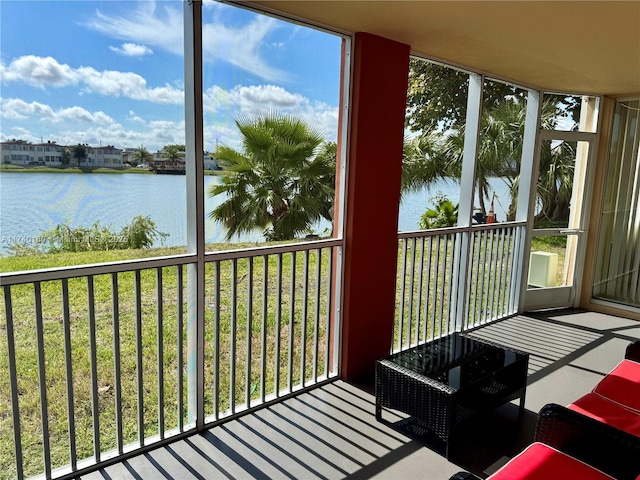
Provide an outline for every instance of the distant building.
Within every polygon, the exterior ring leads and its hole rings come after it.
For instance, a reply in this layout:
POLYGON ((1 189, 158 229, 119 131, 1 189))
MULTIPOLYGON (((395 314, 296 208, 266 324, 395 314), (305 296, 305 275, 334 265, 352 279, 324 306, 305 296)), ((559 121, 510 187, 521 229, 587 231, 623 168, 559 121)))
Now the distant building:
MULTIPOLYGON (((95 147, 85 144, 81 145, 85 148, 86 157, 79 162, 73 156, 73 149, 80 144, 68 145, 61 145, 51 142, 33 144, 27 141, 15 139, 0 143, 0 162, 5 164, 24 165, 62 166, 65 151, 69 152, 71 166, 92 167, 121 168, 133 163, 132 156, 138 149, 134 148, 119 149, 111 145, 95 147)), ((163 151, 159 150, 151 155, 150 167, 155 166, 160 169, 185 170, 185 151, 179 152, 180 159, 172 161, 165 157, 163 151)), ((220 168, 218 160, 205 151, 204 156, 204 170, 219 170, 220 168)))
POLYGON ((35 161, 35 146, 23 140, 13 140, 0 143, 0 157, 3 164, 26 165, 33 164, 35 161))
POLYGON ((220 166, 218 160, 210 155, 209 153, 205 152, 204 157, 204 169, 207 170, 220 170, 220 166))
MULTIPOLYGON (((153 158, 151 164, 153 170, 185 170, 185 163, 186 153, 183 151, 178 152, 180 158, 176 160, 172 161, 167 158, 162 150, 153 153, 153 158)), ((205 151, 204 154, 203 162, 205 170, 218 170, 220 169, 218 160, 205 151)))
MULTIPOLYGON (((73 148, 78 145, 65 146, 50 142, 33 144, 24 140, 12 140, 0 143, 0 159, 3 164, 24 165, 62 166, 65 151, 69 151, 71 165, 76 165, 78 161, 73 158, 73 148)), ((77 165, 82 167, 98 167, 119 168, 123 167, 123 150, 110 145, 106 146, 92 147, 88 145, 84 145, 87 156, 77 165)))
POLYGON ((87 158, 88 166, 96 167, 119 168, 123 167, 123 150, 113 147, 115 146, 107 145, 109 146, 91 147, 87 147, 87 158))
POLYGON ((35 150, 34 162, 41 165, 52 166, 58 166, 63 164, 62 160, 64 152, 67 147, 58 145, 54 142, 46 142, 48 143, 34 144, 33 146, 35 150))

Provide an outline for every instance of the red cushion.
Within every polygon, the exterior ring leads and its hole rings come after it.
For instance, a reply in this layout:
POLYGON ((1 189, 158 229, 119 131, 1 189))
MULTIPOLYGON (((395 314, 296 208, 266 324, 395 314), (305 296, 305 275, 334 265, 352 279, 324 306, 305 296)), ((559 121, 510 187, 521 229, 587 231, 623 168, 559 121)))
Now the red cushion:
POLYGON ((542 480, 565 479, 596 480, 609 480, 613 478, 598 470, 542 443, 534 443, 488 478, 492 480, 542 480))
POLYGON ((598 394, 622 405, 635 410, 640 414, 640 363, 625 359, 599 382, 593 391, 598 394))
POLYGON ((611 401, 597 394, 591 393, 582 397, 567 407, 568 408, 588 416, 619 429, 623 430, 633 435, 640 437, 640 414, 611 401))

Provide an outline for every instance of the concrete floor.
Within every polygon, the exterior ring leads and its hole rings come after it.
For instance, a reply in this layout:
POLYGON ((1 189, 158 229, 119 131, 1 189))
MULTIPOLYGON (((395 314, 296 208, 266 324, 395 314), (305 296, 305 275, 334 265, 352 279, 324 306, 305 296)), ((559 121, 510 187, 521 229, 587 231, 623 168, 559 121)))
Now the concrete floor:
POLYGON ((444 445, 435 440, 414 435, 402 425, 407 422, 394 412, 384 411, 382 423, 375 420, 373 386, 336 381, 211 429, 200 435, 195 435, 84 476, 84 480, 111 479, 320 479, 399 479, 446 480, 456 471, 467 470, 484 477, 528 445, 533 437, 537 411, 548 402, 567 404, 591 390, 596 383, 623 358, 626 344, 640 337, 640 322, 591 312, 564 310, 515 317, 472 331, 473 335, 530 352, 529 377, 524 416, 518 416, 517 402, 505 405, 484 417, 465 425, 456 446, 456 456, 449 461, 443 457, 444 445))

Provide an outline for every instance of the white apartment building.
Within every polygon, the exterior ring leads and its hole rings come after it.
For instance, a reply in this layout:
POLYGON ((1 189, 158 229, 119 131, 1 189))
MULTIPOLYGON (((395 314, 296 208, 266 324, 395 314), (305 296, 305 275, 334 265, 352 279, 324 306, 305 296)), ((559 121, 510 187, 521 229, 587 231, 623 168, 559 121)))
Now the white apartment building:
MULTIPOLYGON (((51 141, 35 144, 22 140, 13 140, 0 143, 0 162, 4 164, 25 165, 59 166, 63 164, 63 158, 66 149, 70 152, 69 166, 121 168, 129 161, 131 156, 137 149, 133 148, 120 149, 111 145, 95 147, 84 145, 86 156, 80 163, 73 156, 73 149, 78 145, 59 145, 51 141)), ((204 170, 219 170, 218 160, 205 151, 204 158, 204 170)), ((163 151, 160 150, 152 154, 154 163, 166 161, 163 151)), ((179 162, 184 162, 186 152, 179 152, 180 156, 179 162)))
POLYGON ((87 157, 84 164, 88 166, 95 167, 122 168, 123 164, 123 150, 114 147, 109 145, 110 146, 90 147, 86 147, 87 153, 87 157))
POLYGON ((25 141, 19 140, 14 140, 0 143, 0 159, 3 164, 26 165, 34 162, 35 154, 35 146, 25 141))
MULTIPOLYGON (((77 166, 77 161, 73 156, 73 149, 75 145, 68 146, 60 145, 50 141, 43 143, 33 144, 23 140, 13 140, 0 143, 0 161, 5 164, 26 165, 59 166, 63 164, 63 158, 65 150, 69 150, 70 160, 70 165, 77 166)), ((119 168, 123 167, 123 151, 110 145, 95 147, 85 145, 86 157, 80 162, 79 166, 90 167, 98 167, 119 168)))

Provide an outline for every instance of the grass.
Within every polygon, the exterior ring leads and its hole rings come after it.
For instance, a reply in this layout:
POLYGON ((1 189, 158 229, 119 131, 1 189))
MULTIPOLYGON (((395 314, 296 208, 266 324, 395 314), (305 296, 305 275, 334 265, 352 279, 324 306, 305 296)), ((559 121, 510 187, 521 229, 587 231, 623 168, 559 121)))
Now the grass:
MULTIPOLYGON (((314 337, 319 338, 318 361, 319 376, 323 374, 325 366, 325 340, 328 333, 327 312, 328 248, 319 259, 317 251, 273 255, 207 264, 205 274, 205 413, 210 416, 245 403, 247 390, 253 403, 281 388, 313 380, 314 337), (277 282, 278 262, 282 265, 281 287, 277 282), (214 385, 214 374, 217 370, 219 383, 214 385), (290 361, 293 375, 288 376, 290 361), (262 357, 267 368, 262 371, 262 357), (276 371, 280 379, 276 388, 276 371), (264 278, 265 261, 268 274, 264 278), (217 337, 219 349, 215 351, 217 337)), ((77 278, 68 280, 70 349, 74 397, 74 417, 78 458, 91 457, 94 449, 92 404, 91 357, 95 355, 100 445, 102 453, 116 447, 115 412, 115 395, 117 384, 114 371, 114 331, 119 335, 123 428, 125 445, 138 439, 138 415, 142 414, 145 438, 158 433, 161 413, 168 429, 176 427, 180 416, 187 423, 187 411, 178 411, 178 337, 186 342, 187 328, 178 331, 178 298, 182 296, 185 324, 187 317, 186 289, 178 290, 176 267, 162 268, 162 286, 155 269, 140 271, 140 308, 136 307, 136 274, 132 272, 118 273, 118 328, 115 329, 111 275, 92 276, 93 302, 88 301, 88 278, 77 278), (91 350, 90 327, 95 327, 95 351, 91 350), (138 410, 137 393, 143 391, 143 410, 138 410), (138 368, 142 368, 142 386, 137 385, 138 368), (89 304, 93 305, 95 322, 91 320, 89 304), (164 358, 159 369, 158 357, 161 350, 164 358), (138 354, 138 341, 143 346, 138 354)), ((38 351, 33 284, 11 287, 13 329, 15 341, 24 468, 27 475, 39 475, 44 469, 38 351)), ((50 433, 50 451, 54 468, 69 464, 69 431, 66 400, 65 321, 61 281, 41 282, 42 321, 47 409, 50 433)), ((0 304, 0 479, 16 476, 7 345, 7 322, 3 297, 0 304)), ((118 260, 181 253, 181 249, 171 249, 99 252, 2 258, 1 271, 15 271, 118 260)), ((244 245, 211 245, 217 250, 244 245)), ((182 400, 187 405, 186 381, 182 400)), ((188 272, 183 268, 185 285, 188 272)))

